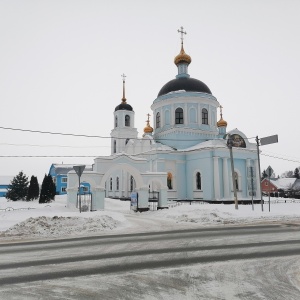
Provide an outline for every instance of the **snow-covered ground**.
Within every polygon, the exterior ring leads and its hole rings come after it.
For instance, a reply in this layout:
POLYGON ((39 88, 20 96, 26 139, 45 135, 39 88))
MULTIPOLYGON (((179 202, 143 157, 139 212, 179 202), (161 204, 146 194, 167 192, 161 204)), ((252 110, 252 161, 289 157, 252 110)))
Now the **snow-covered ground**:
POLYGON ((62 238, 74 236, 96 234, 131 233, 136 232, 155 231, 204 226, 214 226, 235 225, 259 223, 297 222, 300 216, 300 203, 288 199, 286 204, 282 198, 280 203, 274 203, 278 200, 271 198, 271 209, 270 213, 268 204, 264 204, 264 211, 262 212, 260 204, 256 204, 253 211, 251 205, 239 205, 239 209, 235 210, 234 205, 201 204, 197 203, 190 204, 171 203, 168 209, 156 211, 152 210, 141 213, 137 213, 130 210, 130 202, 126 202, 112 199, 105 199, 105 210, 101 211, 85 212, 79 213, 79 210, 70 210, 67 206, 67 200, 66 196, 56 196, 55 201, 47 204, 40 204, 36 201, 27 202, 25 201, 9 201, 4 198, 0 198, 0 240, 15 239, 50 238, 62 238))

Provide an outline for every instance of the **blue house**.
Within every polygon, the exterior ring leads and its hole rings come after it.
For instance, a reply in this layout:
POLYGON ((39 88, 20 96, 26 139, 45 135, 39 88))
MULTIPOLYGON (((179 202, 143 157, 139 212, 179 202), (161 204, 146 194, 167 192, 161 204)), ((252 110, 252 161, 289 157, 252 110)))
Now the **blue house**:
POLYGON ((0 197, 4 197, 6 196, 7 190, 10 184, 14 177, 12 176, 0 176, 0 197))
MULTIPOLYGON (((67 194, 68 175, 67 177, 68 172, 73 170, 74 165, 72 164, 52 164, 50 168, 49 173, 51 175, 56 186, 56 194, 59 195, 67 194)), ((88 183, 83 181, 82 183, 81 181, 81 188, 83 193, 89 193, 90 191, 90 184, 88 183)), ((90 171, 92 170, 92 166, 90 165, 86 165, 85 169, 86 171, 90 171)))

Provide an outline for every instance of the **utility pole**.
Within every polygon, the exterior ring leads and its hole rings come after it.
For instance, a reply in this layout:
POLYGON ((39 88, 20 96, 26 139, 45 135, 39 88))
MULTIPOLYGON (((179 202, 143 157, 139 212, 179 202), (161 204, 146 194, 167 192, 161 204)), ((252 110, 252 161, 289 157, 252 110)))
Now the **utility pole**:
POLYGON ((232 177, 233 189, 234 193, 234 197, 235 209, 238 209, 238 204, 237 193, 235 181, 234 168, 233 154, 232 152, 233 142, 232 137, 229 133, 228 135, 227 146, 228 146, 230 154, 231 165, 232 177))
POLYGON ((260 192, 261 204, 261 208, 263 212, 263 198, 262 194, 261 181, 261 175, 260 160, 259 145, 259 140, 258 136, 256 136, 257 150, 258 162, 259 176, 259 180, 260 188, 259 186, 260 192))

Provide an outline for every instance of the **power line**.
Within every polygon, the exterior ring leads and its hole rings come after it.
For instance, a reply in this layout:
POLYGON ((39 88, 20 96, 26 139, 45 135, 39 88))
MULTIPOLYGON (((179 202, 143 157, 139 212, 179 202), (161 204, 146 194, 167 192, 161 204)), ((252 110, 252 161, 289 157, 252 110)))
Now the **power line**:
POLYGON ((110 146, 77 146, 59 145, 47 145, 29 144, 23 144, 5 143, 0 143, 0 145, 11 146, 20 146, 41 147, 54 147, 71 148, 110 148, 110 146))
MULTIPOLYGON (((25 129, 6 127, 0 126, 0 129, 16 131, 45 134, 56 135, 68 136, 79 137, 93 138, 110 139, 116 139, 125 140, 128 138, 122 138, 107 136, 90 135, 80 134, 67 133, 57 132, 45 131, 35 130, 25 129)), ((159 138, 160 141, 199 141, 199 137, 198 139, 181 139, 159 138)), ((215 140, 217 139, 211 138, 203 138, 206 140, 215 140)), ((139 140, 142 138, 129 138, 132 140, 139 140)), ((252 137, 248 138, 246 137, 244 138, 248 140, 250 139, 254 139, 256 137, 252 137)))
POLYGON ((281 157, 270 155, 262 153, 261 154, 261 155, 274 158, 287 161, 298 163, 300 163, 300 160, 294 160, 281 157))
POLYGON ((104 138, 102 139, 108 138, 112 138, 110 137, 99 136, 79 134, 67 133, 56 132, 44 131, 34 130, 24 129, 16 128, 4 127, 0 126, 0 129, 16 131, 26 132, 35 133, 47 134, 56 135, 70 136, 79 137, 96 138, 104 138))

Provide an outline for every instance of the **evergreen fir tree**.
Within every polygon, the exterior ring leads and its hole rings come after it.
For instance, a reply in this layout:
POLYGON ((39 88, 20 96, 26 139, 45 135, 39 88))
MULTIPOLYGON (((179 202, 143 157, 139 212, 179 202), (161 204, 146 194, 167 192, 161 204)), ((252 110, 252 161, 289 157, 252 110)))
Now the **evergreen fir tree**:
POLYGON ((14 177, 9 186, 6 194, 6 198, 14 201, 21 200, 25 200, 28 192, 28 187, 29 181, 28 183, 28 178, 21 170, 18 175, 14 177))
POLYGON ((294 177, 298 179, 300 178, 299 169, 300 168, 296 168, 294 172, 294 177))
POLYGON ((30 184, 29 185, 27 197, 27 201, 34 200, 32 199, 37 199, 39 196, 39 186, 38 182, 37 177, 33 176, 31 176, 30 184))
POLYGON ((55 199, 56 191, 56 186, 51 175, 49 173, 48 176, 49 188, 51 200, 54 200, 55 199))
POLYGON ((45 174, 42 184, 41 191, 39 199, 39 203, 46 203, 51 201, 49 200, 54 200, 55 196, 55 191, 56 191, 54 182, 53 181, 52 177, 50 174, 48 175, 45 174))

